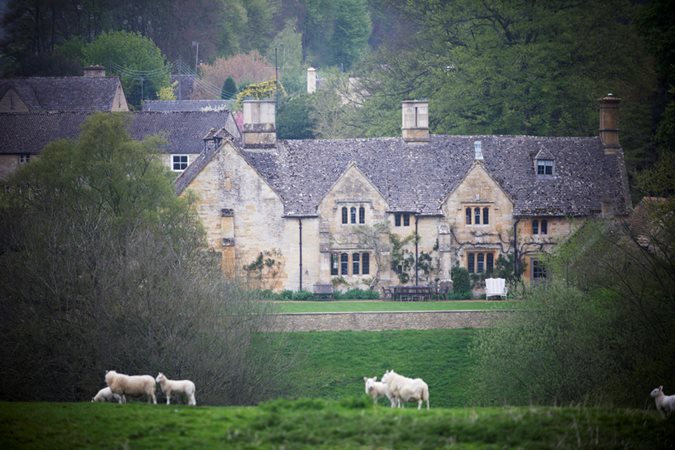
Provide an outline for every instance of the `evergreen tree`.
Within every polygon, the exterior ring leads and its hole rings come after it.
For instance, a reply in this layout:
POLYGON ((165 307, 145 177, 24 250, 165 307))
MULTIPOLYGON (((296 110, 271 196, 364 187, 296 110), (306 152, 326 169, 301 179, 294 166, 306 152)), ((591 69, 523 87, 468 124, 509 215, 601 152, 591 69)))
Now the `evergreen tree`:
POLYGON ((237 87, 235 82, 232 76, 228 76, 224 83, 222 87, 221 94, 221 99, 229 100, 234 99, 237 93, 237 87))

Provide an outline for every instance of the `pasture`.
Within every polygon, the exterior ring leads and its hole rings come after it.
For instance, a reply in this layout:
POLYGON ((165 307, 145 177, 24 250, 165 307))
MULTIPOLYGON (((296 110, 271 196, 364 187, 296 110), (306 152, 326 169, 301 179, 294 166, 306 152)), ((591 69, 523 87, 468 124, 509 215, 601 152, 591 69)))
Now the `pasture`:
POLYGON ((539 408, 529 407, 433 409, 429 411, 396 410, 374 405, 366 396, 335 401, 302 399, 293 401, 280 400, 264 403, 256 407, 195 407, 140 404, 46 403, 0 403, 0 447, 10 449, 91 449, 114 448, 152 449, 235 448, 249 449, 268 448, 415 448, 419 449, 464 448, 480 449, 503 448, 543 449, 603 448, 666 449, 675 446, 675 429, 672 422, 663 419, 654 411, 619 410, 587 408, 539 408))
MULTIPOLYGON (((292 382, 287 393, 288 397, 302 397, 336 399, 365 394, 363 377, 381 377, 387 369, 394 369, 405 376, 423 378, 429 386, 431 407, 455 407, 473 404, 469 390, 469 368, 471 364, 467 349, 476 331, 469 329, 441 329, 437 330, 417 330, 365 332, 315 332, 283 334, 284 354, 295 362, 288 376, 292 382)), ((382 405, 386 404, 386 399, 379 399, 382 405)))
POLYGON ((373 312, 390 311, 394 312, 403 311, 451 311, 456 310, 460 311, 469 310, 512 310, 520 303, 515 301, 424 301, 408 302, 373 300, 348 300, 346 301, 278 301, 272 302, 273 311, 279 313, 307 313, 314 312, 318 313, 331 312, 373 312))

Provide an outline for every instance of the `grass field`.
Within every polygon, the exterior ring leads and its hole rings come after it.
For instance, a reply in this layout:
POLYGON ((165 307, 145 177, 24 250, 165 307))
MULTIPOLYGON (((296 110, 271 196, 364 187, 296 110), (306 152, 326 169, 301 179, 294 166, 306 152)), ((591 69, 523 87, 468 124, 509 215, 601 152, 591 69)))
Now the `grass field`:
POLYGON ((274 401, 255 407, 196 407, 136 404, 48 403, 0 403, 0 449, 187 449, 238 448, 247 449, 284 448, 289 449, 314 448, 404 448, 427 449, 451 448, 490 449, 506 448, 545 449, 599 448, 666 449, 675 447, 675 429, 672 420, 664 420, 653 411, 618 410, 583 408, 476 408, 434 409, 430 411, 396 410, 372 405, 365 399, 348 398, 342 401, 310 400, 274 401))
POLYGON ((406 376, 423 378, 429 386, 431 406, 455 407, 474 404, 468 389, 470 359, 467 348, 477 330, 465 329, 440 329, 436 330, 419 330, 362 332, 315 332, 283 334, 284 351, 288 358, 292 358, 295 363, 290 375, 293 385, 288 393, 292 398, 304 396, 314 398, 339 399, 351 396, 365 395, 363 377, 381 377, 385 370, 392 369, 406 376))
POLYGON ((280 313, 332 312, 410 311, 451 310, 505 310, 512 309, 517 302, 507 301, 441 301, 407 302, 372 300, 362 301, 281 301, 273 302, 274 311, 280 313))

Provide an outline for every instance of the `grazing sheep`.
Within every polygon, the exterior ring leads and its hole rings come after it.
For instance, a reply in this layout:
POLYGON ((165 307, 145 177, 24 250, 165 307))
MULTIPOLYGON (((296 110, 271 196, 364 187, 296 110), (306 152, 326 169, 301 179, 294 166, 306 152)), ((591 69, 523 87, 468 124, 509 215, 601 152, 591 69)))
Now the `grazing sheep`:
POLYGON ((387 397, 389 399, 391 407, 394 407, 394 398, 390 395, 388 387, 385 383, 378 382, 376 377, 371 378, 363 377, 365 384, 365 393, 372 397, 374 403, 378 403, 377 402, 378 397, 383 396, 387 397))
POLYGON ((429 393, 428 386, 421 378, 412 379, 398 374, 392 370, 385 372, 381 380, 388 385, 389 391, 398 407, 402 407, 401 401, 418 401, 418 410, 421 409, 423 401, 426 401, 426 407, 429 411, 429 393))
POLYGON ((656 409, 660 411, 663 416, 669 416, 675 409, 675 395, 666 396, 663 392, 663 386, 661 386, 652 390, 651 395, 655 400, 656 409))
POLYGON ((122 403, 120 395, 115 394, 111 391, 110 387, 106 387, 99 390, 97 394, 92 398, 91 402, 96 402, 117 401, 118 403, 122 403))
POLYGON ((188 405, 196 405, 195 390, 196 392, 195 385, 191 380, 170 380, 160 371, 155 380, 159 383, 162 391, 166 394, 167 405, 170 405, 170 398, 172 393, 184 394, 186 396, 188 405))
POLYGON ((148 403, 157 404, 156 400, 155 391, 156 387, 155 380, 149 375, 139 375, 131 376, 111 370, 106 372, 105 379, 106 383, 110 388, 113 393, 121 396, 118 403, 126 403, 126 395, 133 396, 140 396, 145 395, 148 399, 148 403))

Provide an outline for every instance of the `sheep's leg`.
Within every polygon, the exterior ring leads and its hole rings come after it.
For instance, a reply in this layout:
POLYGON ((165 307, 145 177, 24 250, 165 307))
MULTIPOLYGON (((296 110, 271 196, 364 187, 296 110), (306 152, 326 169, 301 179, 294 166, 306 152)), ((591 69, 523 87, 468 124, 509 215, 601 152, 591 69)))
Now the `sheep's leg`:
POLYGON ((171 395, 170 391, 167 391, 166 394, 166 404, 169 405, 170 403, 170 393, 171 395))
POLYGON ((196 399, 194 394, 191 394, 189 397, 188 405, 195 406, 196 404, 196 399))

